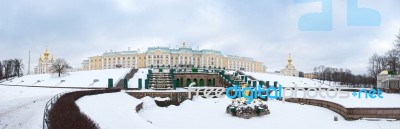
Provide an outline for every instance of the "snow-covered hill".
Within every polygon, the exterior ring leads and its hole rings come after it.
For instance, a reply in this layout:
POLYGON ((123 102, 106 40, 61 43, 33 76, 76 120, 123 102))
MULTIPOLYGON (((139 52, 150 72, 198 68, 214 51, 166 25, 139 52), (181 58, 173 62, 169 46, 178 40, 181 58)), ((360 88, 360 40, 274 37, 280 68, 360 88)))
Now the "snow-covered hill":
POLYGON ((114 80, 113 83, 117 83, 117 80, 123 77, 128 73, 130 69, 108 69, 104 70, 96 70, 86 71, 70 72, 66 75, 62 77, 58 77, 51 74, 42 74, 28 75, 13 79, 9 81, 2 82, 1 84, 16 85, 20 85, 41 86, 46 86, 69 87, 96 87, 103 88, 107 87, 108 82, 108 78, 112 78, 114 80), (94 82, 97 78, 98 82, 94 82), (61 81, 63 80, 64 82, 61 81))
POLYGON ((273 82, 276 81, 284 87, 322 87, 326 87, 324 88, 330 87, 327 82, 323 83, 320 83, 319 81, 307 78, 296 77, 279 75, 273 74, 264 73, 248 72, 243 72, 247 75, 248 75, 252 76, 258 80, 267 81, 269 81, 271 86, 272 84, 273 86, 273 82))

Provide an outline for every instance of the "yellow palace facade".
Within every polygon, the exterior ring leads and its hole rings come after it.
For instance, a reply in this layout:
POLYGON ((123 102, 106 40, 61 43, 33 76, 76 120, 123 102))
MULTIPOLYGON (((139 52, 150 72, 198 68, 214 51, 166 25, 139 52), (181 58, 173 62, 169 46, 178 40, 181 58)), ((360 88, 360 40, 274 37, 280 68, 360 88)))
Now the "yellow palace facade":
POLYGON ((152 66, 162 66, 166 67, 169 66, 173 67, 180 66, 184 65, 185 66, 189 65, 194 67, 205 68, 224 68, 230 70, 240 70, 252 72, 264 72, 266 71, 265 67, 262 62, 257 61, 251 58, 245 57, 227 55, 223 55, 220 51, 204 49, 200 50, 195 50, 191 48, 185 46, 185 42, 181 47, 177 48, 161 47, 152 47, 148 48, 146 52, 130 51, 126 51, 108 52, 104 53, 100 56, 93 56, 88 58, 90 59, 82 61, 82 69, 85 70, 113 69, 118 68, 149 68, 152 66))

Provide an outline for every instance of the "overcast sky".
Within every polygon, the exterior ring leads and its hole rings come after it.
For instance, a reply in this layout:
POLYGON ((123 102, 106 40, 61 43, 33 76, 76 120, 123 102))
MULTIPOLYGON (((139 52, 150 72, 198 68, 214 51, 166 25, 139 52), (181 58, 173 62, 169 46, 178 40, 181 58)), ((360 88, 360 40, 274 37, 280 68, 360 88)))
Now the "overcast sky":
POLYGON ((359 6, 371 8, 379 12, 382 18, 380 26, 372 27, 359 27, 347 26, 346 18, 347 4, 345 0, 333 0, 333 26, 332 31, 299 31, 297 20, 304 14, 321 11, 321 2, 317 2, 302 4, 294 4, 292 0, 253 0, 249 1, 215 0, 141 0, 53 0, 0 0, 0 60, 11 58, 23 58, 26 70, 28 63, 28 51, 31 50, 31 69, 36 65, 39 55, 43 53, 47 47, 56 58, 65 58, 74 67, 80 67, 80 62, 90 56, 100 55, 106 51, 128 50, 128 49, 145 51, 147 47, 158 46, 169 46, 174 47, 184 42, 193 48, 221 50, 224 55, 237 55, 250 57, 263 62, 268 67, 268 71, 280 70, 286 65, 288 54, 292 53, 293 63, 299 71, 311 72, 314 66, 323 65, 327 66, 347 68, 358 74, 366 73, 368 58, 374 53, 382 54, 393 47, 392 43, 400 28, 400 0, 358 0, 359 6))

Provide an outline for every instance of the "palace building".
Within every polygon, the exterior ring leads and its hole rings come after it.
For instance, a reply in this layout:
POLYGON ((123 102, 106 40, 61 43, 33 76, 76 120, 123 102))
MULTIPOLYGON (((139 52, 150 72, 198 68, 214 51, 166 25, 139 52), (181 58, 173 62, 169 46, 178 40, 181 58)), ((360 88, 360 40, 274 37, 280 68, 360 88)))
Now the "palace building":
POLYGON ((169 67, 189 66, 201 68, 224 68, 228 70, 240 70, 252 72, 266 72, 265 67, 262 62, 257 61, 251 58, 238 56, 227 55, 223 55, 220 51, 214 50, 205 49, 199 50, 188 47, 187 48, 184 42, 181 47, 177 48, 163 47, 149 47, 146 52, 142 52, 127 50, 129 51, 106 52, 99 56, 93 56, 88 58, 90 59, 82 61, 82 69, 85 70, 111 69, 120 68, 149 68, 155 66, 164 67, 171 66, 169 67))
POLYGON ((52 55, 50 58, 50 54, 47 49, 46 47, 46 51, 43 53, 43 57, 42 54, 40 56, 38 60, 38 64, 39 65, 35 66, 34 71, 35 74, 45 74, 50 73, 50 68, 51 66, 54 62, 54 58, 52 55))

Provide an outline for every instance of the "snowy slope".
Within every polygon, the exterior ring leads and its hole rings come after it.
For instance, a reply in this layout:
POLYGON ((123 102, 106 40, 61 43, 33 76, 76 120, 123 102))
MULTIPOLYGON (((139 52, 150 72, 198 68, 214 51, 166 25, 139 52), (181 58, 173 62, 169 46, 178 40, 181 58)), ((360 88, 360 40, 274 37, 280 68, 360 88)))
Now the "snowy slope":
POLYGON ((141 129, 158 129, 145 120, 140 117, 135 111, 135 107, 142 102, 141 100, 134 98, 123 92, 119 92, 117 93, 109 93, 97 95, 90 96, 86 96, 77 100, 76 103, 79 107, 81 111, 88 115, 92 120, 99 124, 102 129, 136 129, 134 128, 141 129))
POLYGON ((305 78, 296 77, 279 75, 273 74, 264 73, 248 72, 243 72, 247 75, 248 75, 252 76, 258 80, 269 81, 270 81, 270 85, 273 85, 273 82, 276 81, 284 87, 296 87, 294 86, 301 87, 330 87, 326 84, 327 83, 323 84, 317 81, 311 79, 305 78))
POLYGON ((137 73, 136 72, 132 79, 129 80, 128 85, 129 88, 138 88, 138 79, 141 78, 142 80, 142 86, 144 89, 145 79, 147 79, 148 69, 146 68, 140 68, 137 73))
POLYGON ((53 88, 40 88, 30 87, 8 86, 0 86, 0 129, 41 129, 42 127, 43 113, 46 102, 50 99, 55 95, 59 93, 67 91, 71 91, 71 89, 53 88))
POLYGON ((27 75, 22 77, 16 78, 10 81, 6 81, 1 84, 18 85, 23 85, 42 86, 46 86, 69 87, 107 87, 108 82, 108 78, 113 78, 114 85, 118 81, 115 81, 122 77, 126 75, 126 74, 131 69, 108 69, 104 70, 95 70, 87 71, 69 72, 68 75, 61 77, 57 77, 51 74, 43 74, 27 75), (95 78, 96 79, 100 80, 99 81, 95 83, 93 83, 95 78), (65 80, 65 82, 61 83, 61 80, 65 80), (40 82, 36 81, 40 80, 40 82))
POLYGON ((374 129, 378 128, 393 129, 400 127, 400 121, 369 121, 365 120, 347 121, 338 114, 325 108, 314 106, 291 103, 284 103, 280 101, 273 100, 267 101, 271 114, 262 117, 247 119, 233 117, 225 113, 226 106, 231 102, 231 99, 225 98, 208 99, 196 98, 192 101, 188 100, 184 102, 179 106, 159 107, 155 104, 154 99, 149 97, 145 97, 140 100, 134 98, 122 92, 119 93, 113 93, 84 97, 77 102, 83 112, 87 114, 92 119, 104 128, 151 128, 174 129, 188 129, 223 128, 236 129, 245 128, 260 129, 269 128, 292 129, 348 129, 353 128, 374 129), (138 114, 134 111, 134 107, 141 102, 144 102, 143 108, 138 114), (338 117, 340 121, 333 121, 334 116, 338 117))
MULTIPOLYGON (((265 129, 269 128, 276 129, 352 129, 356 128, 369 129, 398 129, 400 126, 400 121, 391 122, 387 121, 368 121, 364 120, 346 121, 338 114, 327 109, 315 106, 303 105, 292 103, 283 103, 279 101, 272 100, 267 102, 267 103, 272 114, 256 118, 247 119, 237 118, 225 113, 226 106, 232 101, 228 98, 206 99, 198 98, 193 101, 185 101, 179 106, 171 106, 164 108, 155 106, 154 104, 147 104, 148 106, 143 109, 139 114, 145 119, 149 120, 156 126, 165 129, 205 129, 209 128, 218 129, 265 129), (339 121, 333 121, 334 116, 338 116, 339 121)), ((146 98, 145 102, 154 103, 146 98)))

